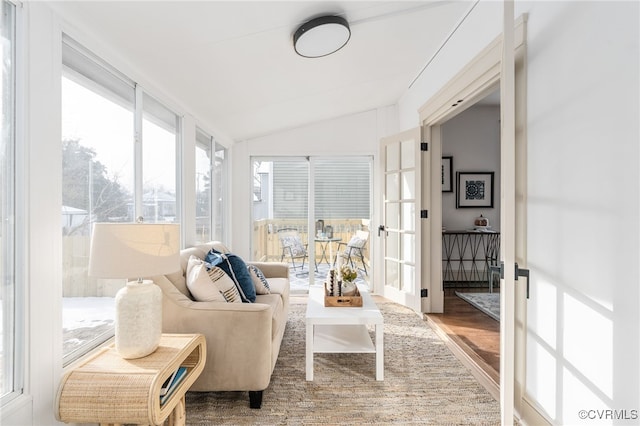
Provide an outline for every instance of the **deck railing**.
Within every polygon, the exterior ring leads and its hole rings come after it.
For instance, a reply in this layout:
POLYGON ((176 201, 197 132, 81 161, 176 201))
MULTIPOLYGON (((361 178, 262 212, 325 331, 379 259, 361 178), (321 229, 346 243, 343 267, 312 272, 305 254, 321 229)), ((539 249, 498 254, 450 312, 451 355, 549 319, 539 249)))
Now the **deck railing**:
MULTIPOLYGON (((278 230, 287 229, 294 229, 298 231, 304 243, 307 244, 311 241, 313 243, 316 231, 313 228, 310 239, 306 221, 299 219, 264 219, 254 221, 253 226, 253 248, 252 259, 262 261, 281 261, 282 249, 278 236, 278 230)), ((341 220, 324 220, 324 224, 325 228, 330 225, 333 229, 333 237, 341 239, 341 242, 347 243, 356 232, 358 230, 370 231, 362 219, 343 219, 341 220)), ((319 260, 322 251, 319 243, 317 243, 315 249, 316 260, 319 260)), ((365 259, 369 258, 368 252, 370 243, 366 243, 364 251, 365 259)), ((334 245, 334 250, 337 246, 337 241, 334 245)))

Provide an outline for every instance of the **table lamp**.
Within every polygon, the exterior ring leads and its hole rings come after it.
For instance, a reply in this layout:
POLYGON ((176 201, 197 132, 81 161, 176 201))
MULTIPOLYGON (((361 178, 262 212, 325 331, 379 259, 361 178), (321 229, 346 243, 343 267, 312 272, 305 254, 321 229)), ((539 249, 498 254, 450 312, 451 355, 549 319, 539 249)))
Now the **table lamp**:
POLYGON ((135 279, 117 292, 115 299, 115 344, 117 352, 125 359, 131 359, 143 357, 155 351, 158 347, 162 331, 162 290, 151 280, 145 280, 141 278, 177 272, 180 268, 179 251, 180 232, 178 224, 110 223, 95 223, 91 243, 89 267, 89 275, 99 278, 112 278, 135 279))

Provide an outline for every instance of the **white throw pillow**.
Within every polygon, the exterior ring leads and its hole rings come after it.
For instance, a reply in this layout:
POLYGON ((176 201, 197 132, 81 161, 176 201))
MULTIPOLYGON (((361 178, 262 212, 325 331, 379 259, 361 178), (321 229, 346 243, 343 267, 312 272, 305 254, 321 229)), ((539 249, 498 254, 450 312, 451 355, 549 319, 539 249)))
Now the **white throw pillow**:
POLYGON ((196 301, 214 301, 225 302, 227 301, 221 292, 216 283, 212 280, 206 267, 205 262, 197 257, 192 255, 188 261, 186 275, 186 285, 196 301))

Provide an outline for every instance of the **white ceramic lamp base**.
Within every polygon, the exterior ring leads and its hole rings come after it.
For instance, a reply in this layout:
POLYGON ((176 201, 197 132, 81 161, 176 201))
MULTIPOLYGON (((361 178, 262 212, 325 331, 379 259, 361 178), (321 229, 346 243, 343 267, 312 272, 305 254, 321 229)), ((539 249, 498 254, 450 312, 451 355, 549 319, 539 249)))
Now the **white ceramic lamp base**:
POLYGON ((140 358, 150 354, 157 349, 162 334, 162 290, 149 279, 141 282, 131 281, 116 294, 115 303, 116 310, 115 329, 115 341, 116 349, 121 356, 126 359, 140 358))

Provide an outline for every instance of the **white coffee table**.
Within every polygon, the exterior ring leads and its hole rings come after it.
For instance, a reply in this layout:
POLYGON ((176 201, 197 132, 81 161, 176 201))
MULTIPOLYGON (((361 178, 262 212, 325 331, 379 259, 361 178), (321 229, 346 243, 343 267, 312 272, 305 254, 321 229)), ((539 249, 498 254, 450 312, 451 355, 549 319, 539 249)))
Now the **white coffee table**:
POLYGON ((362 286, 358 286, 360 292, 363 299, 363 307, 324 307, 324 287, 320 285, 310 286, 306 315, 306 381, 313 381, 313 361, 314 353, 376 353, 376 380, 384 381, 384 364, 383 317, 368 291, 362 286), (375 346, 366 327, 370 324, 375 326, 375 346))

